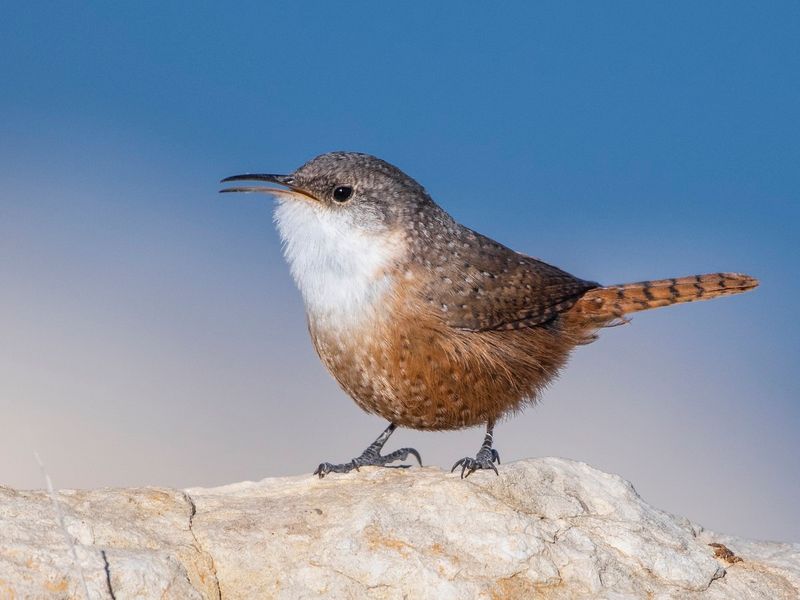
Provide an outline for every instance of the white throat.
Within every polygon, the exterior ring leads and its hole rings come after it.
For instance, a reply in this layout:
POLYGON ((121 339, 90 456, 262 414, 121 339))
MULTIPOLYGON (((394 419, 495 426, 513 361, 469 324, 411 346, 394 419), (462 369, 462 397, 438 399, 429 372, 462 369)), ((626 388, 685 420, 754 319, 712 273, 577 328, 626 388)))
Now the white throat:
POLYGON ((292 275, 302 294, 309 317, 321 325, 330 327, 353 326, 375 316, 383 305, 382 298, 393 286, 389 270, 402 253, 402 247, 393 236, 383 236, 362 231, 351 224, 345 215, 312 206, 309 201, 298 199, 280 199, 275 211, 275 221, 284 244, 284 253, 289 264, 292 275))

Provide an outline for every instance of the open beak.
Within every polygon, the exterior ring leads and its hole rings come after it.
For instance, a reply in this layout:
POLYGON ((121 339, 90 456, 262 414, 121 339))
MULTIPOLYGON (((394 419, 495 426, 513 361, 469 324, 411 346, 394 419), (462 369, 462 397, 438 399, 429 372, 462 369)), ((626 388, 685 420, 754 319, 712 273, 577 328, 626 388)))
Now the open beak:
POLYGON ((239 186, 220 189, 220 193, 226 193, 239 192, 250 193, 255 192, 297 197, 298 196, 314 199, 309 193, 293 185, 294 181, 292 176, 288 175, 268 174, 242 174, 223 178, 220 183, 239 181, 261 181, 286 187, 256 186, 239 186))

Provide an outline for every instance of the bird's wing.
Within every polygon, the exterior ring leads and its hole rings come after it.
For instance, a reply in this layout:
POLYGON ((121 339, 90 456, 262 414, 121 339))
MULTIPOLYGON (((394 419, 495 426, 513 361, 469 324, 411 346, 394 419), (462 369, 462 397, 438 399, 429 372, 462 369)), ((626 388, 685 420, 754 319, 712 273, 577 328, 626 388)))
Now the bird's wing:
POLYGON ((446 324, 455 328, 474 331, 521 329, 545 324, 574 305, 586 291, 598 287, 597 283, 579 279, 555 267, 531 257, 520 254, 482 235, 469 231, 462 242, 441 265, 432 265, 432 278, 426 290, 427 300, 441 315, 446 324))

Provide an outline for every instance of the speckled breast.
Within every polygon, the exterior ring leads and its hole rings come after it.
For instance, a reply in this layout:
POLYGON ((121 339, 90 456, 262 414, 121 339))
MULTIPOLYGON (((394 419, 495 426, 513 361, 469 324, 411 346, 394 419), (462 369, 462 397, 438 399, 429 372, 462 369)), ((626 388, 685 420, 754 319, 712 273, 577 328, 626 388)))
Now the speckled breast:
POLYGON ((438 430, 463 428, 498 419, 506 412, 518 410, 527 402, 533 402, 540 391, 566 361, 571 345, 563 342, 555 323, 551 327, 512 331, 469 332, 453 329, 442 323, 435 315, 396 302, 394 309, 358 328, 325 326, 313 318, 309 318, 309 329, 316 349, 322 361, 341 386, 363 410, 380 416, 398 425, 418 429, 438 430))

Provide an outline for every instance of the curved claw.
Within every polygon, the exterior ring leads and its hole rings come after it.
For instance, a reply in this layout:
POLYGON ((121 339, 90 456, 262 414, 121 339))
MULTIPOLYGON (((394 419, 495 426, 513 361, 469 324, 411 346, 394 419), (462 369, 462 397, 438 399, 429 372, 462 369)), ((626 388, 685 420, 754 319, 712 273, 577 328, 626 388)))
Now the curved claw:
POLYGON ((452 474, 458 466, 461 466, 461 471, 460 476, 462 480, 469 475, 469 473, 465 474, 467 469, 470 468, 470 473, 474 470, 471 463, 475 460, 469 457, 464 458, 460 459, 455 463, 451 469, 452 474))
POLYGON ((451 469, 451 474, 460 464, 461 468, 461 478, 464 479, 468 477, 477 470, 485 470, 492 469, 499 477, 499 472, 491 459, 486 459, 482 457, 478 458, 465 457, 456 462, 451 469))
POLYGON ((409 454, 414 456, 418 462, 419 466, 422 467, 421 457, 419 453, 416 449, 412 448, 406 448, 407 454, 408 455, 404 458, 407 458, 409 454))

